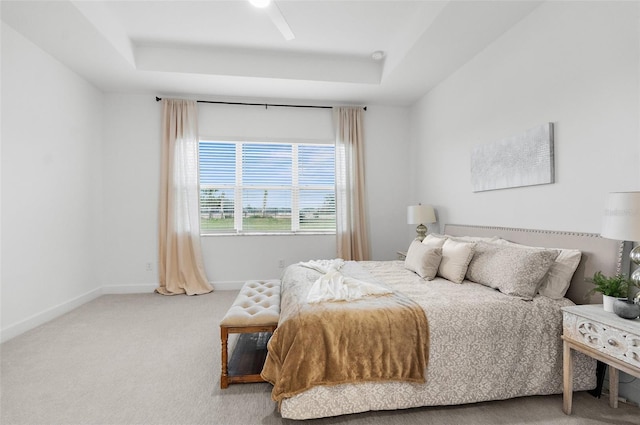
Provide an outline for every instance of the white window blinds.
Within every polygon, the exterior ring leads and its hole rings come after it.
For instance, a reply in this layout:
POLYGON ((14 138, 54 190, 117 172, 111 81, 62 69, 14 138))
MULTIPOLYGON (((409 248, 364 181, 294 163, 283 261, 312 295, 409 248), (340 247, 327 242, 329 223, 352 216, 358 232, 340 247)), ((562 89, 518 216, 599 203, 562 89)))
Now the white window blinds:
POLYGON ((335 147, 329 144, 234 142, 200 140, 200 209, 202 234, 238 233, 335 233, 336 224, 335 201, 335 147))

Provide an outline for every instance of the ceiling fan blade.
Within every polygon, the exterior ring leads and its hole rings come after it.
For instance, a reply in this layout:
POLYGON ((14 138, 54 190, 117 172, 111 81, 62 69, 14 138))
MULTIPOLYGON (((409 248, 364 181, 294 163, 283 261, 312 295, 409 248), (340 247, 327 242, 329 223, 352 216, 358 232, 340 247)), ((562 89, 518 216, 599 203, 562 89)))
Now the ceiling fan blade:
POLYGON ((287 41, 294 40, 295 36, 292 31, 283 15, 280 10, 275 1, 273 1, 266 9, 268 15, 274 24, 279 30, 287 41))

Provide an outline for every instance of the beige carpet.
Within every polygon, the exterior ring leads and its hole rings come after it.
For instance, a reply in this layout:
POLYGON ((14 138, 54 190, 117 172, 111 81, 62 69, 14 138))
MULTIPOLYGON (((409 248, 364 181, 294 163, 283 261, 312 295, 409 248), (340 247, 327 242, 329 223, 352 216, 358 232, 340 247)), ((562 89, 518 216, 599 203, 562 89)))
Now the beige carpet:
MULTIPOLYGON (((238 292, 217 292, 195 297, 179 296, 169 297, 153 294, 103 296, 61 317, 1 345, 0 424, 286 424, 298 422, 281 419, 270 397, 270 384, 251 384, 233 385, 224 391, 219 388, 220 361, 219 322, 238 292)), ((598 400, 584 393, 577 393, 574 398, 574 414, 567 418, 561 411, 561 395, 528 398, 451 407, 420 408, 402 411, 373 412, 305 422, 316 424, 569 424, 640 424, 640 408, 624 405, 617 409, 610 409, 605 399, 598 400)))

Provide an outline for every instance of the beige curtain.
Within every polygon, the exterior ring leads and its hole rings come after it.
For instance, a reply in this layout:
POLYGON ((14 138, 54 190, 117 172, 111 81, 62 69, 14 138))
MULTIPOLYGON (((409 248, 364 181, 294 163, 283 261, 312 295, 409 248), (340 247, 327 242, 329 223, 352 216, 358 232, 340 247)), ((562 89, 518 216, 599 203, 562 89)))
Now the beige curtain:
POLYGON ((369 247, 366 224, 364 178, 362 115, 363 111, 361 107, 333 107, 334 124, 336 128, 336 181, 337 191, 336 195, 337 233, 337 251, 338 257, 348 260, 369 260, 369 247))
POLYGON ((162 99, 162 138, 161 187, 159 221, 159 271, 160 285, 156 292, 166 295, 184 294, 191 295, 208 293, 213 290, 206 277, 202 260, 199 230, 198 145, 197 107, 196 101, 162 99))

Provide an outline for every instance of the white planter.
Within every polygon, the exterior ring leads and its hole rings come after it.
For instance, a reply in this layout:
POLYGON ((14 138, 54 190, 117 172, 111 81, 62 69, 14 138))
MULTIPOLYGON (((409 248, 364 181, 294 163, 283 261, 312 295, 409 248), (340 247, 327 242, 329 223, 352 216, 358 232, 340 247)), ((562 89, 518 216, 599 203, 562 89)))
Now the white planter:
POLYGON ((604 311, 610 312, 612 313, 614 312, 613 307, 615 300, 619 299, 620 298, 604 295, 603 296, 603 307, 604 311))

